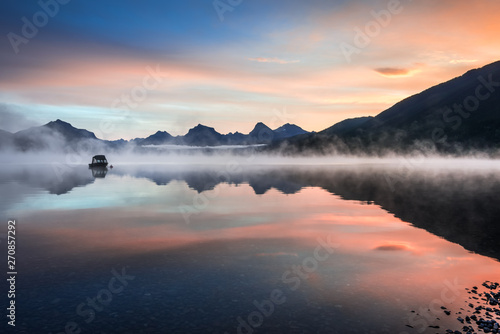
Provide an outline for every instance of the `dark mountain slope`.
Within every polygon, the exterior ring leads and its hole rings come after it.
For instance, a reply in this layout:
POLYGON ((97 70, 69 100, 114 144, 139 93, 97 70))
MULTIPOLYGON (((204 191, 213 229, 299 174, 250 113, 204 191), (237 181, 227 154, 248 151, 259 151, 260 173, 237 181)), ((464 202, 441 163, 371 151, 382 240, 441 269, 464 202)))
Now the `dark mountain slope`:
POLYGON ((380 154, 391 152, 404 153, 419 151, 436 151, 450 153, 462 153, 471 150, 487 150, 500 148, 500 62, 496 62, 479 69, 472 70, 461 76, 423 91, 400 102, 373 118, 363 121, 349 129, 344 128, 342 122, 317 134, 296 137, 281 144, 281 148, 285 146, 285 152, 302 152, 309 151, 319 153, 357 153, 380 154))
POLYGON ((329 135, 342 135, 356 129, 360 127, 374 118, 370 116, 368 117, 363 117, 348 119, 335 124, 335 125, 320 132, 320 134, 329 135))
POLYGON ((438 148, 446 149, 449 145, 457 144, 472 148, 495 147, 500 143, 500 92, 500 61, 478 69, 469 71, 464 75, 434 87, 404 100, 378 115, 358 129, 352 130, 347 134, 347 138, 358 136, 362 133, 361 138, 368 144, 378 138, 388 137, 386 141, 380 139, 380 143, 388 144, 387 140, 397 139, 398 142, 408 145, 416 141, 429 141, 438 145, 438 148))
POLYGON ((42 126, 34 127, 17 132, 13 135, 14 139, 13 143, 15 148, 20 151, 41 150, 49 149, 61 151, 62 150, 68 150, 79 148, 84 144, 97 145, 105 142, 96 138, 95 133, 83 129, 79 129, 66 122, 62 121, 58 119, 58 120, 48 123, 42 126))
POLYGON ((223 135, 219 133, 213 128, 198 124, 197 126, 189 130, 187 134, 182 138, 183 143, 187 145, 194 146, 214 146, 221 145, 224 141, 223 135))
POLYGON ((43 127, 47 128, 62 135, 65 139, 69 141, 87 139, 97 139, 94 133, 84 129, 78 129, 74 127, 69 123, 62 121, 59 119, 57 120, 43 125, 43 127))

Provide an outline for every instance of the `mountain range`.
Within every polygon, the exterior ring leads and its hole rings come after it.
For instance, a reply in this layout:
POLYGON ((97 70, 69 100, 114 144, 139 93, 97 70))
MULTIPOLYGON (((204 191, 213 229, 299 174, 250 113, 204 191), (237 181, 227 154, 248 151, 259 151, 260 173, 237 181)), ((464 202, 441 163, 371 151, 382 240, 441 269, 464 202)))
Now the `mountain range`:
POLYGON ((222 135, 213 128, 199 124, 190 130, 183 136, 173 136, 165 131, 159 131, 146 138, 137 138, 130 141, 121 140, 111 141, 101 140, 88 130, 75 128, 70 124, 59 119, 41 126, 31 128, 14 133, 0 130, 0 149, 11 148, 22 151, 42 150, 46 149, 77 150, 90 147, 97 150, 119 149, 129 145, 136 147, 147 147, 151 145, 181 145, 205 147, 225 145, 246 145, 265 144, 264 151, 288 154, 330 154, 334 153, 382 155, 388 153, 434 152, 458 154, 469 153, 473 151, 485 151, 498 150, 500 146, 500 61, 469 71, 463 75, 407 98, 374 117, 362 117, 344 120, 319 132, 308 132, 293 124, 286 124, 274 130, 259 121, 248 135, 237 132, 222 135))
POLYGON ((138 138, 128 141, 122 139, 114 141, 100 140, 94 133, 84 129, 79 129, 59 119, 40 126, 34 127, 14 133, 0 130, 0 149, 12 147, 20 151, 37 151, 51 149, 55 149, 64 151, 91 148, 98 150, 120 149, 130 144, 134 146, 163 145, 180 145, 204 147, 227 145, 245 145, 268 144, 276 140, 285 139, 300 134, 307 134, 308 132, 294 124, 286 124, 274 130, 260 122, 256 124, 253 130, 248 134, 237 133, 221 134, 214 129, 200 124, 189 130, 185 136, 173 136, 165 131, 159 131, 146 138, 138 138))
POLYGON ((284 139, 292 137, 301 134, 305 134, 309 133, 296 125, 288 123, 274 130, 273 130, 260 121, 249 134, 243 134, 238 132, 226 134, 221 134, 213 128, 199 124, 195 127, 189 130, 187 134, 183 136, 177 136, 175 137, 164 131, 159 131, 152 135, 146 138, 139 138, 131 141, 141 146, 152 145, 178 145, 199 146, 204 147, 208 146, 237 145, 268 144, 275 140, 284 139))

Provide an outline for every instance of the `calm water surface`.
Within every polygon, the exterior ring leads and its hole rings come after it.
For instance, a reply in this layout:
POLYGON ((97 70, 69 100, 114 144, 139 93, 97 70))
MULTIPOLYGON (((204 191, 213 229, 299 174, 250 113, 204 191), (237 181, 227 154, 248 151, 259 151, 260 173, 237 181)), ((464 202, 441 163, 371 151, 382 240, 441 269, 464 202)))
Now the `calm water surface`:
POLYGON ((490 168, 410 169, 385 165, 347 165, 284 167, 257 166, 244 168, 158 165, 123 165, 107 171, 92 171, 82 166, 57 172, 50 166, 3 165, 0 172, 0 212, 5 221, 14 217, 17 222, 16 333, 439 333, 443 333, 447 328, 462 329, 455 312, 466 314, 469 302, 478 303, 466 289, 500 278, 500 225, 500 169, 490 168), (452 312, 448 317, 440 306, 452 312))

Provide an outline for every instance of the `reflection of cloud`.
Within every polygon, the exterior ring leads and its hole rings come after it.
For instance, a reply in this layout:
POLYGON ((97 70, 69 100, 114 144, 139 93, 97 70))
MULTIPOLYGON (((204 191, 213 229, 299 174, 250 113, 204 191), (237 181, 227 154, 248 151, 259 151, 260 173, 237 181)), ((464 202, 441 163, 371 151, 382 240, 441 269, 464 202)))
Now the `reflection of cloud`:
POLYGON ((259 57, 255 58, 247 58, 251 61, 261 62, 264 63, 275 63, 284 64, 297 63, 301 61, 297 60, 285 60, 273 57, 274 58, 270 58, 259 57))
POLYGON ((375 248, 374 250, 385 251, 404 251, 409 250, 409 247, 407 245, 397 244, 385 244, 387 245, 382 245, 375 248))

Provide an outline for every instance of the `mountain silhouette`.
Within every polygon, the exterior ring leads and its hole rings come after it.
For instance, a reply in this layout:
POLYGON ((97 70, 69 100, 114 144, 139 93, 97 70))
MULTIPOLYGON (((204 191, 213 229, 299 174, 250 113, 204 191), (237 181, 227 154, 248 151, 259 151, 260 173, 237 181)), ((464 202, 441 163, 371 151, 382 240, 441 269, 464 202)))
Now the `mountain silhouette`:
POLYGON ((130 144, 139 147, 149 145, 184 145, 205 147, 227 145, 244 145, 269 143, 278 138, 287 138, 297 134, 308 132, 295 125, 287 124, 273 131, 263 123, 258 123, 249 135, 237 132, 224 135, 217 132, 214 128, 199 124, 195 127, 189 130, 185 136, 173 136, 165 131, 158 131, 154 134, 145 138, 138 138, 128 141, 122 139, 110 141, 97 138, 94 133, 84 129, 79 129, 59 119, 41 126, 33 127, 13 134, 7 131, 0 130, 0 149, 13 148, 20 151, 39 151, 43 150, 76 151, 80 148, 114 150, 119 150, 130 144))
POLYGON ((236 133, 229 133, 225 135, 226 144, 229 145, 241 145, 247 143, 248 139, 248 135, 243 134, 239 132, 234 132, 236 133))
POLYGON ((301 135, 309 133, 296 125, 288 123, 287 123, 282 126, 272 131, 274 132, 275 138, 288 138, 300 135, 301 135))
POLYGON ((373 119, 373 117, 369 116, 371 117, 361 117, 357 118, 347 119, 336 124, 320 132, 320 134, 333 135, 341 135, 349 132, 350 131, 358 128, 367 122, 373 119))
POLYGON ((215 146, 220 145, 224 143, 224 137, 213 128, 198 124, 197 126, 189 130, 187 134, 182 138, 183 143, 187 145, 194 146, 215 146))
POLYGON ((213 146, 234 145, 268 144, 275 140, 289 138, 295 136, 309 133, 296 125, 288 123, 274 130, 263 123, 259 122, 254 127, 252 131, 248 134, 243 134, 239 132, 224 134, 217 132, 214 128, 199 124, 195 127, 190 129, 186 135, 173 137, 166 132, 159 131, 153 135, 146 138, 137 138, 132 141, 138 145, 163 145, 168 144, 207 147, 213 146))
POLYGON ((500 143, 500 61, 468 72, 461 76, 428 89, 420 93, 405 99, 372 118, 361 118, 343 121, 321 132, 293 138, 284 142, 288 152, 303 152, 309 150, 316 152, 362 153, 381 154, 389 152, 404 153, 419 151, 430 151, 460 153, 475 150, 499 149, 500 143))
POLYGON ((174 139, 174 137, 167 132, 165 131, 157 131, 156 133, 144 139, 139 138, 132 140, 137 143, 135 144, 142 145, 162 145, 171 143, 174 139))
POLYGON ((78 129, 74 127, 69 123, 63 121, 59 119, 55 120, 57 121, 50 122, 44 125, 43 127, 47 128, 62 135, 66 141, 70 141, 74 140, 91 139, 97 139, 94 133, 84 129, 78 129))
POLYGON ((17 149, 23 151, 32 150, 55 149, 59 149, 60 150, 71 147, 75 147, 83 141, 98 142, 95 134, 84 129, 77 129, 68 123, 58 119, 58 120, 48 123, 42 126, 34 127, 14 133, 14 144, 17 149))
POLYGON ((268 126, 261 122, 260 122, 255 125, 255 126, 252 131, 248 135, 251 141, 257 143, 268 143, 272 141, 275 137, 275 135, 271 128, 268 127, 268 126))

